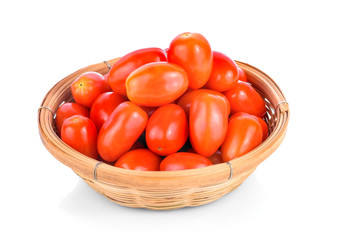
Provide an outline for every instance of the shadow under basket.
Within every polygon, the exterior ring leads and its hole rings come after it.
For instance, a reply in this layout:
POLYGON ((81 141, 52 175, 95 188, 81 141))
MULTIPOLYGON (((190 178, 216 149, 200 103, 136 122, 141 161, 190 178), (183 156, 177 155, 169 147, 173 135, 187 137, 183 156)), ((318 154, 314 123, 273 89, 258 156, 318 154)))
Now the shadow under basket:
POLYGON ((256 148, 248 153, 227 163, 223 163, 198 169, 175 171, 152 172, 128 170, 114 167, 81 154, 64 143, 55 132, 54 115, 61 104, 72 100, 70 85, 81 74, 88 71, 94 71, 103 74, 108 73, 109 69, 118 59, 114 59, 106 62, 92 65, 79 70, 58 82, 47 94, 43 100, 38 112, 38 121, 40 136, 44 145, 51 154, 62 163, 69 167, 96 191, 114 202, 125 206, 160 210, 180 208, 190 206, 197 206, 212 202, 238 187, 256 168, 259 164, 275 151, 282 141, 285 135, 289 118, 289 111, 288 104, 282 92, 276 83, 267 75, 258 69, 248 64, 235 61, 246 73, 248 80, 265 99, 267 111, 266 121, 269 128, 269 137, 256 148))

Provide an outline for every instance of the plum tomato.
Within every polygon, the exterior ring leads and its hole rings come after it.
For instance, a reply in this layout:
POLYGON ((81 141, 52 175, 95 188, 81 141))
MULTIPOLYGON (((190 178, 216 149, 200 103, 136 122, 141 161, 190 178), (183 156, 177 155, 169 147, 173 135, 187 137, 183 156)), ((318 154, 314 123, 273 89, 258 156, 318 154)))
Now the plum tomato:
POLYGON ((247 78, 246 73, 241 69, 243 68, 238 67, 239 77, 239 81, 246 82, 247 82, 247 78))
POLYGON ((61 134, 61 128, 64 121, 68 118, 75 115, 79 115, 90 118, 89 117, 89 113, 88 109, 87 109, 81 105, 76 103, 65 103, 59 107, 57 111, 55 120, 57 129, 59 134, 61 134))
POLYGON ((182 107, 188 118, 189 116, 191 104, 193 100, 195 97, 205 93, 212 94, 219 96, 220 96, 225 99, 227 106, 227 111, 228 109, 227 115, 231 114, 230 113, 230 105, 228 100, 225 96, 225 95, 219 92, 213 90, 205 89, 199 89, 195 90, 191 90, 185 93, 179 100, 177 104, 182 107))
POLYGON ((244 82, 238 82, 235 87, 226 92, 225 93, 225 94, 229 101, 231 108, 231 114, 234 114, 238 112, 245 112, 259 117, 263 117, 266 112, 265 102, 258 92, 248 83, 244 82))
POLYGON ((235 114, 230 117, 229 121, 233 118, 237 116, 244 115, 250 116, 258 120, 262 128, 263 132, 263 141, 268 137, 269 133, 268 127, 266 122, 261 118, 254 115, 251 115, 247 113, 241 112, 239 112, 235 114))
POLYGON ((177 65, 164 62, 160 62, 156 63, 149 63, 137 69, 128 76, 126 83, 127 95, 130 100, 131 101, 141 106, 155 107, 169 104, 181 96, 188 88, 188 78, 186 73, 182 68, 177 65))
POLYGON ((163 106, 159 107, 152 115, 149 119, 146 129, 146 140, 148 148, 153 152, 161 156, 165 156, 177 152, 184 145, 188 137, 188 123, 187 118, 183 109, 179 106, 175 104, 170 104, 163 106))
POLYGON ((109 116, 118 105, 125 101, 123 97, 120 95, 116 93, 112 92, 105 92, 98 96, 92 105, 90 112, 90 119, 94 122, 96 126, 98 131, 100 130, 102 126, 109 116))
POLYGON ((224 162, 226 162, 243 155, 247 153, 255 148, 262 142, 263 138, 263 131, 259 121, 251 116, 242 114, 231 117, 229 120, 228 131, 225 139, 223 143, 221 148, 222 158, 224 162))
POLYGON ((205 93, 195 97, 191 104, 189 122, 189 138, 193 148, 198 154, 208 157, 215 153, 219 148, 222 144, 226 135, 228 126, 228 112, 226 103, 223 97, 213 94, 205 93))
POLYGON ((132 102, 126 101, 117 106, 102 126, 98 136, 97 144, 98 148, 98 152, 103 159, 108 162, 112 162, 116 160, 129 150, 140 136, 145 129, 148 119, 147 113, 138 106, 132 102))
POLYGON ((158 171, 159 169, 160 163, 162 159, 159 156, 147 149, 137 149, 128 152, 123 155, 116 161, 115 166, 116 167, 133 170, 146 171, 158 171))
POLYGON ((174 153, 169 155, 165 158, 162 161, 160 165, 160 171, 173 171, 178 170, 193 169, 205 167, 212 165, 212 164, 209 159, 205 157, 195 153, 183 152, 177 152, 179 153, 174 153))
POLYGON ((146 63, 165 61, 167 60, 165 52, 159 48, 146 48, 144 49, 140 49, 127 54, 118 60, 112 67, 109 72, 108 77, 108 82, 112 90, 117 93, 122 95, 127 96, 125 84, 127 77, 135 70, 143 65, 148 64, 146 63))
POLYGON ((89 118, 79 115, 74 115, 74 116, 67 118, 62 125, 61 132, 61 139, 67 144, 71 147, 83 154, 87 156, 95 159, 98 157, 97 146, 97 131, 95 125, 89 118))
POLYGON ((202 87, 208 80, 210 76, 212 68, 213 57, 212 56, 213 54, 209 43, 206 38, 202 35, 198 33, 193 33, 187 32, 181 34, 174 38, 170 44, 168 52, 168 62, 177 64, 183 68, 187 72, 189 81, 189 88, 193 89, 197 89, 202 87))
POLYGON ((92 104, 99 95, 110 90, 104 78, 101 74, 94 72, 86 72, 81 75, 76 79, 75 79, 71 85, 71 90, 73 97, 75 101, 76 102, 84 106, 84 107, 91 108, 92 104))
POLYGON ((213 65, 210 77, 208 81, 204 86, 204 88, 210 89, 221 92, 227 91, 234 87, 236 84, 238 80, 239 76, 238 68, 235 62, 230 58, 224 54, 219 52, 214 51, 213 54, 213 65))

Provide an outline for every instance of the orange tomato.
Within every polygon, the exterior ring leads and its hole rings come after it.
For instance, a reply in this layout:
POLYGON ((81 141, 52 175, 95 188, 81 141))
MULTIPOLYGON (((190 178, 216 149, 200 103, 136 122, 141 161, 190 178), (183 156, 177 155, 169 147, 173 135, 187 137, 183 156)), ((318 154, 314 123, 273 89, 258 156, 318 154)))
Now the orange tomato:
POLYGON ((158 171, 160 166, 161 158, 149 150, 147 149, 138 149, 127 152, 123 155, 116 161, 115 166, 116 167, 133 170, 146 171, 158 171))
POLYGON ((140 49, 129 53, 124 56, 117 61, 111 68, 108 74, 107 80, 112 90, 120 95, 127 96, 126 88, 125 83, 127 78, 133 71, 142 66, 148 63, 154 62, 165 61, 167 60, 165 53, 162 49, 158 48, 146 48, 144 49, 140 49))
POLYGON ((128 101, 120 104, 111 114, 103 125, 99 133, 97 145, 98 145, 98 151, 100 155, 104 160, 108 162, 112 162, 116 160, 129 150, 133 145, 145 129, 148 119, 147 113, 134 103, 128 101))
POLYGON ((243 82, 247 82, 247 78, 246 73, 241 69, 243 68, 238 67, 239 76, 239 80, 243 82))
POLYGON ((206 38, 202 35, 198 33, 193 33, 187 32, 181 34, 174 38, 170 44, 168 52, 168 62, 174 63, 179 65, 184 68, 188 75, 189 81, 189 88, 193 89, 197 89, 202 87, 208 80, 210 76, 212 68, 212 51, 209 43, 206 38))
POLYGON ((160 106, 168 104, 172 102, 178 98, 187 90, 188 86, 188 80, 186 72, 180 67, 174 64, 163 62, 159 62, 157 63, 150 63, 142 66, 131 73, 127 79, 126 83, 127 95, 130 101, 134 102, 139 105, 144 106, 153 107, 160 106))
POLYGON ((227 111, 228 109, 227 115, 231 114, 230 113, 230 104, 228 100, 225 95, 219 92, 213 90, 205 89, 198 89, 196 90, 191 90, 185 93, 179 100, 177 104, 182 107, 188 117, 189 117, 190 109, 192 101, 198 96, 205 93, 211 94, 222 97, 225 101, 227 105, 227 111))
POLYGON ((266 122, 261 118, 254 115, 247 114, 247 113, 240 112, 235 114, 230 117, 229 121, 233 118, 237 116, 245 115, 250 116, 258 120, 262 128, 263 134, 263 141, 268 137, 269 133, 268 127, 266 122))
POLYGON ((79 115, 75 115, 66 119, 63 124, 61 130, 61 139, 67 144, 76 150, 87 156, 95 159, 98 157, 97 146, 97 131, 95 125, 89 118, 79 115))
POLYGON ((179 106, 175 104, 169 104, 158 108, 149 119, 146 129, 146 140, 148 148, 155 153, 161 156, 165 156, 178 151, 185 143, 188 137, 188 123, 187 118, 183 109, 179 106))
POLYGON ((212 165, 212 164, 209 159, 203 156, 193 153, 181 152, 177 152, 179 153, 174 153, 169 155, 165 158, 162 161, 160 165, 160 171, 172 171, 179 170, 192 169, 206 167, 212 165))
POLYGON ((227 108, 226 103, 223 97, 214 94, 204 93, 196 97, 191 104, 189 122, 189 135, 191 143, 193 148, 197 153, 207 157, 210 156, 216 152, 223 142, 227 132, 228 122, 228 112, 227 108))
POLYGON ((229 101, 231 108, 231 114, 234 114, 238 112, 245 112, 256 116, 261 117, 266 113, 266 109, 264 100, 263 99, 255 89, 249 84, 245 82, 238 82, 235 87, 226 92, 225 93, 225 94, 229 101))
POLYGON ((90 112, 90 118, 95 124, 98 130, 99 131, 109 116, 118 105, 125 101, 123 97, 120 95, 116 93, 112 92, 106 92, 98 96, 92 105, 90 112))
POLYGON ((224 162, 226 162, 243 155, 247 153, 255 148, 262 142, 263 136, 263 131, 261 126, 258 120, 248 115, 240 114, 230 118, 229 122, 227 135, 221 148, 222 158, 224 162))
POLYGON ((81 105, 76 103, 65 103, 59 107, 57 111, 55 120, 57 129, 59 134, 61 134, 61 128, 64 121, 68 118, 75 115, 79 115, 90 118, 89 117, 89 113, 88 109, 87 109, 81 105))
POLYGON ((94 72, 86 72, 79 76, 71 85, 71 91, 74 98, 75 102, 80 104, 85 107, 90 108, 91 108, 92 104, 98 96, 102 93, 109 91, 110 89, 106 82, 104 78, 101 74, 94 72))
POLYGON ((206 84, 203 86, 206 88, 221 92, 227 91, 234 87, 235 86, 237 82, 239 77, 238 68, 235 62, 227 56, 226 55, 219 52, 214 51, 213 54, 213 65, 210 77, 206 84))

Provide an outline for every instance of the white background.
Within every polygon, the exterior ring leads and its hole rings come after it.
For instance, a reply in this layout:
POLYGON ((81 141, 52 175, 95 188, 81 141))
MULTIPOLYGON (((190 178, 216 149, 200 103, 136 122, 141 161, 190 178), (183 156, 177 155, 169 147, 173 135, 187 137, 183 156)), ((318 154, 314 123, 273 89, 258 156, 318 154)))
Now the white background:
POLYGON ((338 176, 337 80, 338 47, 337 27, 338 19, 335 1, 189 1, 171 1, 0 1, 0 69, 1 124, 0 129, 1 153, 0 182, 1 186, 0 209, 0 239, 7 239, 221 239, 334 239, 338 238, 337 230, 338 202, 337 192, 338 176), (37 110, 45 94, 59 80, 82 67, 114 58, 140 48, 151 47, 167 47, 175 36, 185 31, 200 32, 208 39, 213 49, 223 52, 234 59, 246 62, 261 69, 273 78, 281 88, 290 104, 291 116, 287 135, 283 143, 238 189, 213 203, 199 207, 162 212, 122 207, 107 200, 90 188, 70 169, 53 158, 42 145, 37 129, 37 110))

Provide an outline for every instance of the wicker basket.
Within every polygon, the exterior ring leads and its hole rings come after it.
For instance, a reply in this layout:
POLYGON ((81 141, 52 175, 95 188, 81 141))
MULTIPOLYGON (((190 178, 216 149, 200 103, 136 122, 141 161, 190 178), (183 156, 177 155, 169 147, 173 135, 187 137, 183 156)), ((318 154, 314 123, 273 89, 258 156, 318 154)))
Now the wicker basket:
POLYGON ((238 187, 256 168, 259 164, 275 151, 282 141, 286 132, 289 116, 289 108, 284 96, 276 83, 268 76, 257 68, 241 62, 236 62, 246 73, 248 80, 259 92, 265 99, 268 113, 266 119, 268 123, 270 133, 268 138, 260 145, 250 152, 227 163, 218 164, 203 168, 190 170, 160 172, 133 171, 114 167, 83 155, 65 144, 55 133, 54 114, 64 101, 72 101, 70 86, 73 80, 83 73, 89 71, 95 71, 105 75, 109 70, 109 66, 114 64, 117 59, 106 62, 92 65, 79 70, 58 82, 47 94, 43 100, 38 113, 38 122, 41 139, 48 151, 58 160, 69 167, 91 187, 112 201, 125 206, 162 210, 202 205, 213 201, 238 187))

